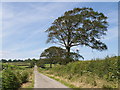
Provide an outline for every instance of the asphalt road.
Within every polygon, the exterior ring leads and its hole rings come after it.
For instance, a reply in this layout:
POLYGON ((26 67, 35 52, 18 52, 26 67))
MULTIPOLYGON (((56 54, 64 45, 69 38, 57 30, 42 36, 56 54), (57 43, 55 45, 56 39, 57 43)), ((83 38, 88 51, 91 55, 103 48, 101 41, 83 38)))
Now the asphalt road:
POLYGON ((48 77, 42 74, 37 71, 37 66, 35 66, 34 69, 34 73, 35 77, 34 82, 34 88, 69 88, 59 82, 48 77))

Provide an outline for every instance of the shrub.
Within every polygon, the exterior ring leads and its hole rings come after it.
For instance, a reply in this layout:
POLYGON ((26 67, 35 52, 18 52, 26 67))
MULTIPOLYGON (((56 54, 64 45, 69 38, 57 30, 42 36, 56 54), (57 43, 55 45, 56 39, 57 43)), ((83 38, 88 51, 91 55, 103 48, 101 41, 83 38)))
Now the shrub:
POLYGON ((108 88, 110 90, 110 88, 113 90, 111 86, 109 85, 103 85, 102 88, 108 88))
MULTIPOLYGON (((2 89, 5 90, 9 90, 7 89, 14 90, 18 89, 21 85, 23 83, 27 82, 29 77, 29 75, 28 71, 24 70, 21 70, 15 67, 14 68, 5 68, 7 69, 3 70, 2 75, 2 89)), ((6 65, 9 66, 10 67, 10 65, 6 65)))
POLYGON ((28 67, 33 68, 35 64, 35 62, 31 61, 30 64, 30 66, 28 67))
MULTIPOLYGON (((105 59, 101 60, 100 59, 87 61, 78 61, 69 63, 66 65, 61 65, 54 67, 50 69, 49 70, 53 73, 58 76, 63 76, 69 79, 70 79, 74 78, 70 76, 76 75, 78 74, 78 75, 82 76, 84 75, 92 77, 97 76, 100 78, 110 82, 112 81, 113 82, 118 82, 118 78, 120 74, 118 71, 118 57, 106 57, 105 59)), ((95 86, 97 85, 96 81, 94 81, 93 84, 95 86)))
POLYGON ((22 83, 24 83, 28 81, 29 77, 29 75, 27 71, 23 71, 21 74, 21 79, 22 83))
POLYGON ((8 88, 13 89, 11 90, 16 89, 20 87, 20 82, 16 75, 9 69, 8 69, 4 71, 3 70, 2 81, 2 89, 4 90, 8 90, 8 88))

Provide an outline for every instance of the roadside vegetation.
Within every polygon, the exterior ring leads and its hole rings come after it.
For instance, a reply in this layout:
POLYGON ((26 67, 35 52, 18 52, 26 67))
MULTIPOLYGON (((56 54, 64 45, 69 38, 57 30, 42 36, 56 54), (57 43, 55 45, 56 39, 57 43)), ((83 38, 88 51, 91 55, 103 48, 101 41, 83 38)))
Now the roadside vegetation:
POLYGON ((75 88, 117 88, 118 86, 118 76, 120 76, 118 61, 118 56, 111 57, 107 57, 104 59, 87 60, 83 61, 84 57, 80 54, 79 53, 79 49, 74 50, 74 52, 71 51, 71 48, 76 46, 85 46, 95 50, 102 51, 107 50, 107 45, 100 39, 103 39, 106 34, 108 26, 107 17, 103 13, 96 11, 95 11, 91 8, 83 7, 85 8, 74 8, 73 10, 67 11, 60 17, 57 18, 46 31, 48 35, 47 43, 55 43, 60 45, 62 47, 59 47, 53 46, 46 49, 41 53, 40 58, 39 60, 34 59, 20 60, 13 60, 9 59, 8 61, 4 59, 0 60, 3 62, 3 66, 2 70, 3 74, 3 78, 2 76, 3 81, 2 85, 4 90, 7 90, 7 88, 11 88, 11 89, 23 87, 23 88, 32 87, 33 87, 33 68, 35 64, 39 67, 38 70, 48 76, 61 82, 70 87, 75 88))
POLYGON ((40 66, 39 71, 49 76, 50 77, 62 82, 70 87, 83 88, 117 88, 118 86, 118 77, 120 74, 118 68, 118 56, 110 57, 106 57, 105 59, 87 60, 83 61, 84 57, 83 56, 79 54, 79 49, 74 50, 74 52, 71 51, 71 48, 75 46, 85 46, 95 50, 102 51, 107 50, 107 45, 101 40, 107 33, 109 24, 107 21, 108 16, 106 16, 101 12, 95 11, 91 8, 83 7, 85 8, 75 8, 71 10, 65 12, 62 16, 58 17, 46 31, 48 35, 47 43, 54 43, 59 45, 62 47, 57 47, 53 46, 46 49, 42 52, 40 56, 40 60, 36 63, 39 68, 40 66), (50 68, 45 66, 48 66, 49 63, 50 68))
POLYGON ((22 88, 34 88, 34 75, 33 70, 34 72, 33 68, 28 71, 30 74, 27 82, 22 84, 21 87, 22 88), (31 74, 31 72, 32 72, 32 73, 31 74))
POLYGON ((35 87, 33 86, 34 84, 34 79, 33 68, 35 63, 34 62, 36 61, 32 60, 22 61, 23 62, 19 61, 14 62, 16 61, 10 61, 10 62, 6 60, 3 60, 6 62, 2 63, 2 72, 1 70, 2 74, 2 78, 1 76, 2 80, 2 90, 8 90, 8 89, 12 90, 22 88, 31 88, 35 87))
POLYGON ((99 59, 87 61, 78 61, 69 63, 66 65, 54 65, 54 67, 52 68, 39 68, 39 71, 52 78, 57 80, 70 87, 75 88, 118 88, 118 77, 120 74, 120 72, 118 72, 118 57, 116 56, 112 57, 106 57, 105 59, 101 60, 99 59))

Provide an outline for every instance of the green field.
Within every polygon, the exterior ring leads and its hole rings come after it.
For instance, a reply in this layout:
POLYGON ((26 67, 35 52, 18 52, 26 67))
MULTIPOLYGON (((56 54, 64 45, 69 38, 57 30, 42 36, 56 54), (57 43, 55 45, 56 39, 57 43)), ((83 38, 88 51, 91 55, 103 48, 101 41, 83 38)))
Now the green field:
POLYGON ((19 66, 29 66, 30 64, 31 63, 21 62, 7 62, 6 64, 14 65, 19 66))

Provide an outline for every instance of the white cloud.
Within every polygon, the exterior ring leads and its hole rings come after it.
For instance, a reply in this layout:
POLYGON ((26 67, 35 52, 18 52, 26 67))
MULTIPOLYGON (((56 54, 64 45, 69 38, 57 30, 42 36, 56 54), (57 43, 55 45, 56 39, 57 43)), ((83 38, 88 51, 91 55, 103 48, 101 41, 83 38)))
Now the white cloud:
MULTIPOLYGON (((4 12, 3 11, 4 15, 3 23, 4 25, 3 30, 3 37, 7 43, 7 41, 11 42, 10 43, 8 47, 7 44, 3 51, 4 53, 4 58, 25 58, 27 57, 34 58, 32 57, 39 58, 39 54, 50 45, 42 46, 40 45, 45 45, 43 41, 42 43, 41 40, 38 42, 37 40, 37 42, 33 40, 33 42, 31 39, 39 35, 40 35, 40 40, 41 38, 42 39, 44 31, 51 23, 51 22, 59 16, 61 16, 62 13, 59 13, 61 10, 67 10, 71 8, 66 6, 67 5, 58 4, 54 3, 46 4, 40 7, 39 3, 38 5, 33 3, 32 5, 32 3, 28 5, 28 3, 25 9, 20 11, 17 11, 13 5, 8 5, 10 4, 5 3, 4 12), (23 35, 27 35, 24 39, 17 43, 16 42, 11 40, 12 42, 9 41, 10 40, 9 38, 13 39, 15 35, 23 35), (42 24, 39 28, 41 29, 35 28, 35 29, 31 27, 29 31, 29 28, 24 28, 25 26, 29 27, 29 25, 36 22, 40 22, 37 24, 42 24), (41 48, 34 48, 35 47, 34 45, 39 45, 37 46, 41 48), (30 49, 28 50, 24 51, 26 50, 24 49, 30 49), (32 47, 32 45, 33 46, 33 50, 32 47), (27 9, 29 10, 26 10, 27 9), (29 41, 31 42, 28 42, 29 41)), ((108 29, 108 34, 109 35, 105 36, 105 40, 110 40, 117 37, 117 32, 118 34, 117 27, 113 27, 108 29)), ((112 14, 113 12, 111 12, 107 15, 111 16, 109 20, 109 22, 114 24, 115 23, 117 22, 117 19, 113 18, 116 16, 114 16, 115 14, 112 14)), ((87 51, 82 52, 80 48, 80 52, 84 54, 82 55, 90 55, 90 53, 85 49, 83 49, 87 51)), ((75 47, 72 49, 77 49, 81 47, 75 47)), ((22 8, 18 6, 17 8, 22 8)), ((63 11, 61 12, 65 13, 63 11)), ((116 13, 116 11, 114 12, 115 13, 116 13)))
POLYGON ((44 49, 48 48, 47 47, 45 48, 37 48, 37 49, 29 51, 21 51, 23 52, 19 51, 19 52, 15 50, 4 51, 0 51, 0 59, 4 58, 7 59, 17 59, 15 58, 19 59, 17 58, 22 59, 34 58, 39 59, 40 55, 40 52, 41 54, 43 50, 44 52, 44 49))
POLYGON ((56 14, 52 12, 56 10, 56 7, 62 7, 55 4, 49 4, 44 7, 41 7, 38 5, 39 6, 31 4, 29 5, 30 6, 28 7, 32 9, 30 9, 26 11, 27 10, 20 11, 22 12, 18 12, 12 8, 14 8, 15 7, 8 5, 5 4, 3 8, 3 31, 4 29, 3 33, 3 37, 6 37, 15 33, 19 31, 17 31, 18 29, 30 24, 38 21, 41 22, 45 22, 43 21, 48 20, 48 23, 50 23, 49 21, 50 19, 54 20, 56 18, 52 18, 55 17, 51 14, 56 14), (48 15, 49 13, 49 17, 48 15))

